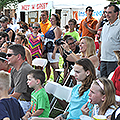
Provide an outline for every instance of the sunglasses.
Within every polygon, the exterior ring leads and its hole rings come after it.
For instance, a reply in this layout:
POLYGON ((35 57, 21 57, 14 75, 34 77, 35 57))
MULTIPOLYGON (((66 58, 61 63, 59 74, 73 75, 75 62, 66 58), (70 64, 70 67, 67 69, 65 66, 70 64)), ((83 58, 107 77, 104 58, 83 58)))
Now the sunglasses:
POLYGON ((107 12, 106 10, 105 14, 112 14, 112 11, 107 12))
POLYGON ((88 9, 89 12, 93 12, 95 10, 88 9))
POLYGON ((13 55, 15 55, 15 56, 19 54, 8 54, 5 56, 10 57, 13 55))
POLYGON ((68 24, 71 25, 75 25, 73 24, 68 24))
POLYGON ((2 38, 3 37, 0 37, 0 41, 2 38))
POLYGON ((35 29, 33 28, 37 29, 40 28, 36 26, 31 28, 35 29))
POLYGON ((44 14, 40 16, 46 16, 44 14))
POLYGON ((69 44, 67 45, 71 45, 75 43, 77 41, 75 41, 69 44))

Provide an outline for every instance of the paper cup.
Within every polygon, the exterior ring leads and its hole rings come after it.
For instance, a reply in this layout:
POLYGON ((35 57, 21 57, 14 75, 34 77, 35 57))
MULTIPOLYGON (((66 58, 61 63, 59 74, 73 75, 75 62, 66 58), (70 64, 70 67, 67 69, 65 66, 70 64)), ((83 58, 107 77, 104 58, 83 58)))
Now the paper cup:
POLYGON ((95 115, 97 116, 93 116, 94 120, 107 120, 106 116, 102 115, 95 115))
POLYGON ((80 120, 94 120, 94 119, 86 115, 81 115, 80 118, 80 120))

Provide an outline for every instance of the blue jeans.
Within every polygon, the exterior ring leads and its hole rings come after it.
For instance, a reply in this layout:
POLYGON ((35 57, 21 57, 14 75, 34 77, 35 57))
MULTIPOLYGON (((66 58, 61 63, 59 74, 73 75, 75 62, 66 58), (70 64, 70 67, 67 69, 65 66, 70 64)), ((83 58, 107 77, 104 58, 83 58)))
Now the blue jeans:
POLYGON ((23 109, 24 113, 26 113, 30 107, 31 106, 31 102, 23 101, 18 100, 20 104, 23 109))

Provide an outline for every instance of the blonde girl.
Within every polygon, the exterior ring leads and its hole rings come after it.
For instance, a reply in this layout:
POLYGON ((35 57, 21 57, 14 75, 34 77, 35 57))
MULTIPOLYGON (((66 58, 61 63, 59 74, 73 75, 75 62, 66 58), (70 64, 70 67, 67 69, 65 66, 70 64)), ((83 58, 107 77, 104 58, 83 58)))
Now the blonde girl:
MULTIPOLYGON (((115 89, 112 81, 106 78, 100 78, 98 79, 93 81, 92 86, 91 84, 89 96, 90 102, 92 104, 97 104, 97 106, 95 105, 93 112, 93 116, 96 115, 104 115, 106 116, 108 120, 111 119, 111 116, 114 111, 117 107, 115 101, 115 89)), ((88 103, 84 105, 81 109, 82 113, 88 115, 89 110, 87 106, 88 103)))

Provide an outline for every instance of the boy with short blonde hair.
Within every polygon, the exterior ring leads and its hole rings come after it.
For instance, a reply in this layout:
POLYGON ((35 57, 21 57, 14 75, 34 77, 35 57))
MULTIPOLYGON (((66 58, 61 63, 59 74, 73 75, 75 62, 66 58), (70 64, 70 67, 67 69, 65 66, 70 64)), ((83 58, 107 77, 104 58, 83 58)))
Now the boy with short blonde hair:
POLYGON ((24 115, 24 113, 22 107, 21 107, 19 102, 18 102, 16 98, 10 97, 8 95, 8 89, 10 85, 10 75, 9 73, 2 70, 1 72, 0 70, 0 120, 20 120, 20 117, 21 119, 24 115))

